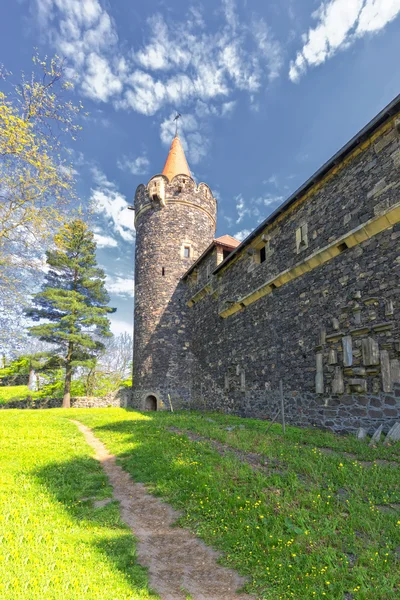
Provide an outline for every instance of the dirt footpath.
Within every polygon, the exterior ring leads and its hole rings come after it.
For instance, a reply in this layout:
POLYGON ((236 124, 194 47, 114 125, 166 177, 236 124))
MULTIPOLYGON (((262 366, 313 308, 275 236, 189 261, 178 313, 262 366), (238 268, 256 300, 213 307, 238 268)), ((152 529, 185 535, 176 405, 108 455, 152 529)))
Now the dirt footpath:
POLYGON ((254 600, 253 596, 237 593, 238 589, 244 585, 245 580, 233 571, 217 564, 219 554, 207 546, 187 530, 177 527, 171 527, 179 517, 178 513, 168 505, 149 494, 143 484, 133 482, 129 474, 116 464, 116 457, 110 454, 102 442, 98 440, 89 428, 74 419, 74 422, 85 437, 88 444, 94 449, 96 458, 100 461, 113 488, 113 498, 120 502, 121 517, 138 540, 137 551, 138 562, 149 569, 150 587, 159 594, 163 600, 186 600, 188 596, 194 600, 254 600))

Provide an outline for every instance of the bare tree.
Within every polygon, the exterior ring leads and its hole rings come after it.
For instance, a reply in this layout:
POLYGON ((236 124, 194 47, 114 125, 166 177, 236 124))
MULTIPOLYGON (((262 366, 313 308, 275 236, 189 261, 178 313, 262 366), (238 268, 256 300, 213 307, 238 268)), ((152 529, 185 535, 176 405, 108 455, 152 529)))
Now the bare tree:
POLYGON ((132 371, 133 339, 131 335, 126 332, 108 339, 104 342, 105 348, 98 361, 98 366, 106 372, 115 374, 122 380, 130 378, 132 371))

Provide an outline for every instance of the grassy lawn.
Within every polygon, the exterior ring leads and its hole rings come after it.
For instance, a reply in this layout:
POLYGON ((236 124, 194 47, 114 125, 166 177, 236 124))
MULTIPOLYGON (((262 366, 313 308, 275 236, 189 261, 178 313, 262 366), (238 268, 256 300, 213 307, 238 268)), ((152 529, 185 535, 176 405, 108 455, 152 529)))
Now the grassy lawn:
POLYGON ((111 497, 111 490, 101 468, 75 426, 62 415, 62 411, 7 411, 0 412, 0 598, 4 600, 83 599, 87 600, 148 599, 152 597, 147 588, 147 573, 135 563, 135 541, 120 521, 118 504, 114 502, 102 508, 93 508, 93 500, 111 497))
POLYGON ((213 414, 203 415, 183 413, 140 413, 119 409, 55 409, 47 411, 2 411, 0 423, 1 465, 0 524, 5 530, 0 536, 0 598, 92 598, 125 599, 148 598, 145 572, 135 564, 133 539, 119 521, 117 504, 95 510, 87 497, 104 498, 111 494, 103 474, 77 430, 66 418, 75 418, 88 425, 137 481, 145 482, 151 490, 182 512, 180 523, 198 534, 209 544, 225 552, 223 562, 249 578, 247 589, 258 598, 303 600, 307 598, 392 600, 400 596, 400 559, 399 468, 394 461, 400 461, 400 446, 372 448, 352 437, 341 437, 311 429, 288 428, 284 439, 277 424, 265 435, 266 423, 213 414), (190 441, 184 431, 189 431, 247 453, 258 453, 266 463, 265 470, 256 471, 225 448, 223 457, 210 441, 190 441))
POLYGON ((26 398, 29 394, 29 390, 27 385, 21 385, 19 386, 0 386, 0 405, 5 404, 10 401, 15 400, 22 400, 26 398))
POLYGON ((145 482, 155 494, 162 496, 182 512, 181 524, 193 530, 209 544, 225 552, 224 562, 249 578, 248 590, 260 598, 270 599, 309 598, 390 600, 400 597, 400 515, 394 504, 399 502, 399 467, 391 462, 399 459, 400 446, 373 449, 352 437, 340 437, 313 429, 305 430, 289 427, 285 439, 278 424, 265 436, 266 423, 218 415, 150 413, 145 418, 137 413, 111 409, 107 411, 73 411, 74 415, 93 429, 136 480, 145 482), (185 435, 170 432, 171 426, 196 432, 244 451, 260 453, 271 466, 266 472, 255 472, 229 451, 223 458, 207 441, 190 441, 185 435), (391 460, 365 465, 359 461, 391 460), (334 448, 334 453, 326 454, 322 448, 334 448))

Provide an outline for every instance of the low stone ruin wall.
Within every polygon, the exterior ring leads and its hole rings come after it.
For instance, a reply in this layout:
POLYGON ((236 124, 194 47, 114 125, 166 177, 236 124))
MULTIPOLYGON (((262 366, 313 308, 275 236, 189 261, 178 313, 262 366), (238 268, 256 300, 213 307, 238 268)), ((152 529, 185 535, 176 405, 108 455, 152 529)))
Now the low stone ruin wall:
MULTIPOLYGON (((94 397, 88 396, 71 398, 71 407, 76 408, 96 408, 119 407, 126 407, 130 404, 131 398, 131 388, 120 388, 119 390, 109 393, 102 397, 94 397)), ((0 405, 0 409, 9 409, 13 408, 22 409, 35 409, 58 408, 62 407, 62 398, 41 398, 39 399, 30 399, 10 401, 6 404, 0 405)))

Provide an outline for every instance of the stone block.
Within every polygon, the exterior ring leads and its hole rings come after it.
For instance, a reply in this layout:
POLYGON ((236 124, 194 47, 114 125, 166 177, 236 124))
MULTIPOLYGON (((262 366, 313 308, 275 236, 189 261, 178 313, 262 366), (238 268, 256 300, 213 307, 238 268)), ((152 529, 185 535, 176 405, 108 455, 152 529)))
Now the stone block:
POLYGON ((341 403, 344 405, 349 405, 349 406, 354 404, 354 400, 352 396, 350 395, 344 395, 341 399, 341 403))
POLYGON ((367 410, 363 408, 358 408, 358 407, 356 408, 352 408, 351 410, 351 414, 355 416, 367 416, 367 410))
POLYGON ((400 422, 397 422, 392 426, 387 435, 383 443, 386 445, 390 443, 391 442, 395 442, 400 440, 400 422))
POLYGON ((328 364, 333 365, 337 364, 338 361, 337 356, 337 352, 335 349, 331 348, 329 351, 328 360, 328 364))
POLYGON ((356 433, 356 437, 361 440, 365 439, 367 435, 367 431, 365 428, 361 427, 360 426, 356 433))
POLYGON ((397 404, 396 399, 392 396, 385 396, 384 399, 384 403, 385 405, 394 406, 397 404))
POLYGON ((380 398, 372 397, 370 400, 370 405, 374 407, 381 407, 382 405, 382 400, 380 398))
POLYGON ((332 393, 335 394, 343 394, 344 392, 344 387, 343 372, 341 367, 337 366, 336 368, 335 366, 335 373, 334 378, 332 382, 332 393))
POLYGON ((315 387, 316 393, 324 393, 324 389, 323 366, 323 357, 322 353, 317 353, 316 356, 316 366, 315 387))
POLYGON ((372 446, 378 443, 379 443, 380 440, 383 427, 383 425, 381 424, 374 433, 370 441, 369 445, 372 446))
POLYGON ((393 359, 389 361, 391 362, 390 363, 391 379, 392 383, 400 383, 400 363, 399 359, 393 359))
POLYGON ((355 378, 353 378, 348 380, 348 385, 350 389, 351 392, 361 393, 367 391, 367 381, 363 379, 355 378))
MULTIPOLYGON (((396 139, 397 133, 395 129, 393 129, 388 133, 380 138, 379 141, 374 144, 374 149, 377 154, 381 152, 386 146, 396 139)), ((383 179, 378 182, 377 186, 382 185, 381 181, 382 182, 386 181, 383 179)))
POLYGON ((363 365, 368 366, 379 365, 380 361, 379 350, 379 345, 373 338, 369 337, 362 341, 362 351, 363 365))
POLYGON ((385 299, 385 316, 392 316, 394 313, 394 309, 393 300, 389 299, 385 299))
POLYGON ((368 417, 375 419, 379 419, 383 417, 384 415, 382 411, 378 410, 369 410, 368 415, 368 417))
POLYGON ((391 373, 390 364, 389 354, 387 350, 382 350, 380 353, 381 368, 382 382, 382 387, 384 392, 390 392, 392 389, 391 373))
POLYGON ((381 322, 383 323, 378 323, 373 325, 372 327, 373 331, 379 333, 384 331, 388 331, 392 329, 394 324, 392 323, 394 322, 381 322))
POLYGON ((369 404, 370 400, 368 396, 361 396, 357 397, 357 403, 361 405, 366 406, 369 404))
POLYGON ((352 340, 351 336, 345 336, 342 338, 343 356, 343 362, 344 366, 351 366, 353 362, 352 345, 352 340))
POLYGON ((350 376, 360 377, 364 377, 366 374, 366 369, 362 367, 353 367, 349 368, 346 368, 345 371, 345 375, 350 376))
POLYGON ((384 411, 385 416, 392 417, 398 417, 399 415, 399 410, 397 410, 394 408, 385 408, 384 411))

